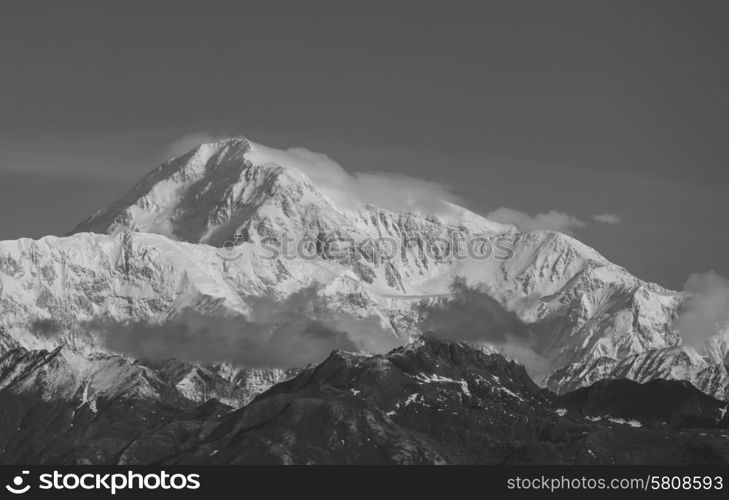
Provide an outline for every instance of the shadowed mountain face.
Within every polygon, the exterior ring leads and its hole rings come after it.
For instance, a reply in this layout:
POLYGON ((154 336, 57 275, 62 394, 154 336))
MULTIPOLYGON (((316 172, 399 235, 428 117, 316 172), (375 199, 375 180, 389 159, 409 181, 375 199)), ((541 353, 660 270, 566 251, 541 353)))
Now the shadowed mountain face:
POLYGON ((565 408, 574 408, 586 414, 592 415, 609 414, 613 417, 665 424, 683 428, 698 427, 710 428, 714 427, 729 428, 729 417, 725 419, 729 403, 719 401, 706 395, 687 382, 657 379, 641 384, 625 379, 599 381, 588 388, 581 388, 558 399, 565 408))
MULTIPOLYGON (((7 386, 0 390, 0 438, 3 463, 356 464, 581 463, 729 463, 729 422, 725 405, 682 382, 658 381, 643 385, 627 381, 606 381, 561 397, 536 386, 523 367, 496 354, 488 354, 463 344, 425 338, 377 357, 335 351, 321 365, 309 367, 293 379, 277 384, 239 411, 212 400, 198 407, 170 392, 166 397, 148 397, 141 391, 98 398, 93 405, 83 401, 46 401, 33 391, 20 393, 7 386)), ((169 378, 175 365, 167 364, 160 368, 169 378)))

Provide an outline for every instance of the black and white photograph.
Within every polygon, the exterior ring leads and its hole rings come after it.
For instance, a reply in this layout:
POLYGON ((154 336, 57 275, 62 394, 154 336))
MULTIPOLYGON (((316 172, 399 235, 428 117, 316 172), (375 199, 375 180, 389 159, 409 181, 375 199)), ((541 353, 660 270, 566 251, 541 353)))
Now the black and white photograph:
POLYGON ((535 491, 562 492, 724 494, 729 475, 729 2, 708 0, 256 1, 170 1, 1 0, 0 5, 0 495, 120 495, 125 493, 211 496, 213 482, 266 478, 351 476, 351 481, 464 475, 506 498, 535 491))

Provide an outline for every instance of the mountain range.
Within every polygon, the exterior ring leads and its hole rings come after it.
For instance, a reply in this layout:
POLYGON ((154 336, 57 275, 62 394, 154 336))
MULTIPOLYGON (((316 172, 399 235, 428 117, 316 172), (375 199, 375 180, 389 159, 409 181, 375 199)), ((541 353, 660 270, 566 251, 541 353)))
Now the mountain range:
MULTIPOLYGON (((570 236, 552 231, 521 232, 514 226, 491 221, 451 202, 434 201, 431 213, 374 206, 350 194, 341 173, 315 172, 316 162, 302 152, 274 150, 240 137, 207 143, 160 165, 117 201, 83 221, 68 236, 0 241, 0 397, 4 398, 3 461, 28 460, 111 462, 163 460, 241 463, 263 460, 302 462, 304 445, 314 461, 431 463, 519 461, 519 453, 527 453, 537 461, 555 452, 568 464, 589 450, 597 462, 625 457, 605 441, 578 449, 560 441, 571 432, 632 434, 630 426, 559 416, 554 405, 592 405, 620 420, 631 416, 610 411, 609 390, 638 393, 657 379, 679 381, 670 386, 682 393, 697 388, 700 419, 714 419, 722 400, 729 400, 729 374, 724 366, 729 350, 729 328, 717 333, 699 347, 685 346, 674 324, 689 296, 639 279, 570 236), (96 457, 78 449, 82 436, 93 442, 96 424, 109 440, 108 420, 118 417, 132 427, 160 433, 153 441, 102 446, 96 457), (492 436, 507 429, 504 415, 529 415, 523 451, 508 448, 492 436), (441 395, 448 415, 465 405, 468 434, 450 435, 447 426, 462 426, 454 414, 440 434, 428 422, 441 395), (421 371, 420 356, 440 358, 450 348, 469 359, 467 368, 421 371), (38 430, 39 418, 68 437, 50 444, 27 437, 38 430), (539 435, 554 425, 572 428, 548 446, 539 435), (271 435, 257 428, 256 419, 282 419, 271 435), (451 438, 477 442, 484 451, 443 444, 451 438), (475 242, 489 252, 463 258, 459 252, 475 242), (318 435, 318 417, 343 429, 318 435), (473 414, 494 395, 500 402, 484 414, 473 414), (492 421, 494 433, 478 434, 485 420, 492 421), (453 343, 421 340, 424 331, 453 343), (379 388, 378 377, 386 377, 394 392, 379 388), (231 443, 244 443, 252 451, 240 454, 231 443), (329 445, 339 439, 345 442, 340 455, 329 445), (502 355, 525 364, 527 371, 507 362, 502 355), (395 250, 382 253, 381 243, 394 244, 395 250), (151 448, 166 449, 166 455, 149 455, 151 448), (364 444, 380 440, 392 438, 386 446, 364 444), (399 421, 400 410, 408 414, 407 425, 399 421), (274 443, 292 456, 272 451, 274 443), (410 389, 414 399, 399 400, 410 389), (480 370, 483 382, 471 379, 480 370), (160 448, 157 437, 171 446, 160 448)), ((668 413, 649 417, 673 425, 683 418, 668 413)), ((123 442, 124 425, 113 431, 123 442)))

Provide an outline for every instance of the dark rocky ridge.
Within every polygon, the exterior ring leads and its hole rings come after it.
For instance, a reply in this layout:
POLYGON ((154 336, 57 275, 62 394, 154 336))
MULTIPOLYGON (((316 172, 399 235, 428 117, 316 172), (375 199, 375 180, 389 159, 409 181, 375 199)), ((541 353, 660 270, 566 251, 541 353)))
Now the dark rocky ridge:
POLYGON ((729 419, 722 410, 726 405, 681 382, 658 381, 643 385, 624 381, 606 381, 561 397, 535 385, 520 365, 462 344, 423 339, 416 343, 375 357, 334 351, 325 361, 268 390, 242 409, 234 410, 213 400, 201 405, 124 394, 97 401, 95 411, 76 402, 46 401, 38 394, 15 392, 9 387, 0 390, 1 463, 338 464, 483 464, 700 463, 729 464, 729 419))
POLYGON ((587 388, 582 388, 562 396, 559 400, 565 408, 573 408, 587 415, 609 414, 613 417, 638 420, 644 423, 655 423, 666 424, 679 428, 729 428, 728 403, 719 401, 705 394, 686 381, 671 381, 658 379, 641 384, 625 379, 599 381, 587 388))

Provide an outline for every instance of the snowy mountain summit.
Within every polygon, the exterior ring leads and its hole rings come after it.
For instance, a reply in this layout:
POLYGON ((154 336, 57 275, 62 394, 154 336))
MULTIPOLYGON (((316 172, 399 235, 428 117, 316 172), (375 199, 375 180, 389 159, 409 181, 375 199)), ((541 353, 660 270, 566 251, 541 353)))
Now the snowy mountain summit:
MULTIPOLYGON (((404 193, 399 206, 376 206, 360 187, 364 179, 351 176, 326 157, 302 150, 280 151, 237 138, 203 144, 188 153, 163 163, 121 198, 79 224, 70 236, 0 241, 0 356, 18 349, 52 351, 62 345, 68 353, 63 364, 72 366, 77 356, 113 356, 115 349, 133 358, 164 354, 164 345, 152 343, 151 338, 193 347, 190 363, 210 363, 221 384, 221 361, 244 367, 260 362, 287 368, 320 361, 332 347, 381 353, 420 334, 427 323, 426 311, 454 306, 453 285, 455 277, 517 318, 525 332, 490 332, 464 326, 461 339, 487 344, 523 362, 552 389, 561 393, 607 378, 624 377, 643 382, 657 377, 687 380, 718 399, 729 399, 729 377, 722 364, 729 347, 729 331, 715 337, 704 351, 684 348, 672 325, 685 296, 639 279, 570 236, 550 231, 520 232, 513 226, 490 221, 448 201, 428 200, 424 206, 414 193, 404 193), (190 327, 201 318, 216 318, 214 326, 190 327), (178 343, 175 330, 164 327, 174 323, 184 337, 178 343)), ((199 367, 175 375, 182 397, 200 399, 196 393, 199 367)), ((173 349, 168 358, 191 354, 173 349)), ((84 373, 94 371, 84 362, 84 373)))
MULTIPOLYGON (((240 138, 203 144, 184 155, 165 162, 147 176, 122 198, 78 225, 74 232, 114 233, 124 229, 161 234, 176 240, 220 246, 237 234, 245 234, 250 242, 276 230, 306 230, 371 231, 370 224, 385 226, 389 222, 402 218, 399 214, 389 213, 360 201, 348 191, 347 174, 326 157, 303 150, 280 151, 240 138), (369 221, 374 216, 386 221, 369 221), (358 219, 366 218, 363 225, 358 219)), ((443 203, 444 210, 472 229, 493 232, 510 231, 511 226, 488 221, 459 207, 443 203)))

